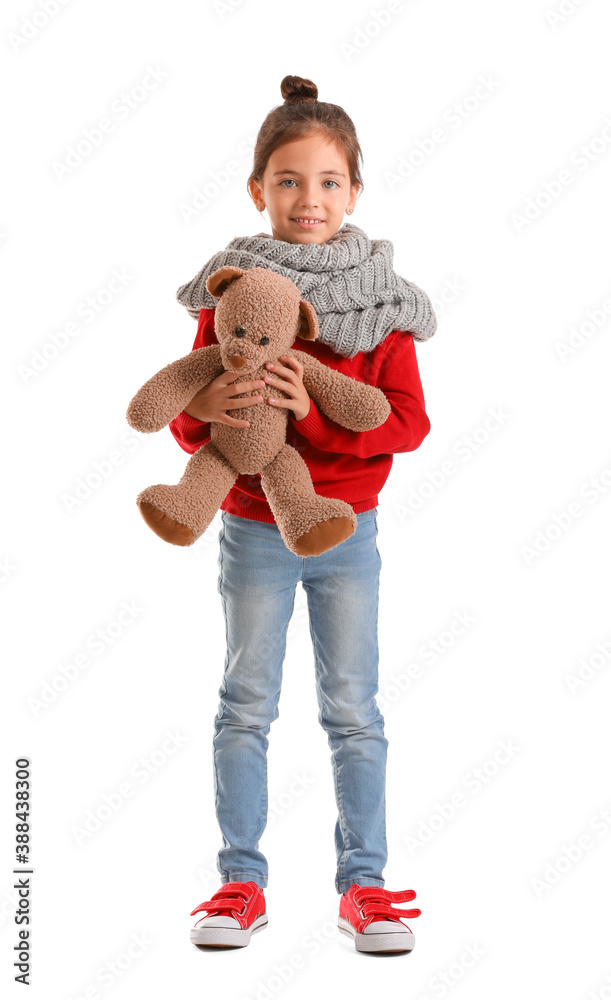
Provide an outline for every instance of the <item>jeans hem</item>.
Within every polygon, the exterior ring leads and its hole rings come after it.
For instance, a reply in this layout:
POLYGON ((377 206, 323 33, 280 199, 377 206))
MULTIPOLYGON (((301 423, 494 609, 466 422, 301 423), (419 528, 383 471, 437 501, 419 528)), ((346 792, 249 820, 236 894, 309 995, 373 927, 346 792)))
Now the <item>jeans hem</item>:
POLYGON ((261 881, 268 882, 268 876, 257 875, 250 873, 233 873, 225 877, 221 877, 222 884, 226 884, 227 882, 240 881, 255 881, 261 889, 265 887, 258 884, 261 881))
POLYGON ((353 884, 357 884, 361 886, 376 886, 384 888, 385 880, 368 877, 359 878, 355 878, 336 883, 336 891, 341 895, 348 891, 353 884))

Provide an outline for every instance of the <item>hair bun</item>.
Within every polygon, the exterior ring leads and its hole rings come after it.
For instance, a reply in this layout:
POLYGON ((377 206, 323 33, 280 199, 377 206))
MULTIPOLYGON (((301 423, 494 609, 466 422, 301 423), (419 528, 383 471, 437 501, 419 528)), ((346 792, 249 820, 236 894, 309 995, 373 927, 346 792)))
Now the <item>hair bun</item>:
POLYGON ((281 83, 281 94, 286 103, 300 101, 317 101, 318 97, 318 88, 311 80, 289 75, 284 78, 281 83))

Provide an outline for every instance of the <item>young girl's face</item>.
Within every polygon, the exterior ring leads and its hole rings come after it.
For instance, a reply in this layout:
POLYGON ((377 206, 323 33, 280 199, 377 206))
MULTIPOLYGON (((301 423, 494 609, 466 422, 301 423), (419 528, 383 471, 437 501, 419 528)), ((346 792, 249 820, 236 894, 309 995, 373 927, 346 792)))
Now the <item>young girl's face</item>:
POLYGON ((254 181, 252 187, 253 200, 257 206, 264 205, 268 213, 274 238, 292 243, 324 243, 333 236, 342 225, 346 208, 354 208, 359 185, 351 186, 347 161, 342 151, 325 136, 318 132, 307 137, 277 148, 270 157, 261 182, 254 181), (301 224, 295 220, 308 218, 319 220, 314 224, 301 224))

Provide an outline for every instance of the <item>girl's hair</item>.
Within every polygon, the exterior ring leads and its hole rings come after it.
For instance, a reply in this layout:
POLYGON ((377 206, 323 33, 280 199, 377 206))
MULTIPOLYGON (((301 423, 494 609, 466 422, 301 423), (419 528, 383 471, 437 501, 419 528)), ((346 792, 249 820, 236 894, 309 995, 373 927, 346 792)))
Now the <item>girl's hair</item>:
POLYGON ((343 108, 337 105, 318 101, 318 88, 311 80, 289 75, 283 78, 280 87, 284 103, 275 107, 269 112, 259 130, 255 146, 253 168, 247 180, 247 188, 250 194, 252 180, 261 181, 271 155, 278 147, 319 132, 335 143, 343 152, 348 164, 351 185, 359 185, 359 197, 364 187, 358 162, 363 159, 354 124, 343 108))

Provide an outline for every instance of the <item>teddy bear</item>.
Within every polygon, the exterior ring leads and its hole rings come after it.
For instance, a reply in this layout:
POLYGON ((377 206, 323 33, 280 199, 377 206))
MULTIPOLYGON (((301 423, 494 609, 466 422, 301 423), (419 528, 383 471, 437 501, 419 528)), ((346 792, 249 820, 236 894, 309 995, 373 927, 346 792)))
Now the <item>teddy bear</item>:
MULTIPOLYGON (((320 334, 316 311, 290 279, 267 268, 223 266, 209 276, 205 287, 219 301, 215 309, 215 333, 219 343, 194 350, 163 368, 143 385, 130 402, 126 415, 130 427, 145 434, 161 430, 187 406, 198 391, 224 372, 236 373, 235 382, 257 380, 267 374, 266 363, 284 355, 298 357, 303 365, 303 385, 324 414, 342 426, 360 432, 382 426, 392 409, 383 391, 330 368, 304 351, 290 352, 296 339, 313 340, 320 334)), ((249 419, 249 426, 236 427, 217 421, 211 422, 210 439, 191 456, 181 480, 175 485, 154 485, 143 490, 136 499, 140 513, 150 528, 165 541, 180 546, 191 546, 207 529, 239 474, 257 474, 285 545, 293 554, 306 557, 321 554, 348 539, 359 524, 349 502, 316 494, 308 467, 299 452, 285 441, 289 409, 266 404, 273 387, 266 383, 265 387, 233 398, 263 395, 263 403, 230 411, 238 419, 249 419)), ((273 393, 289 399, 289 394, 274 386, 273 393)))

